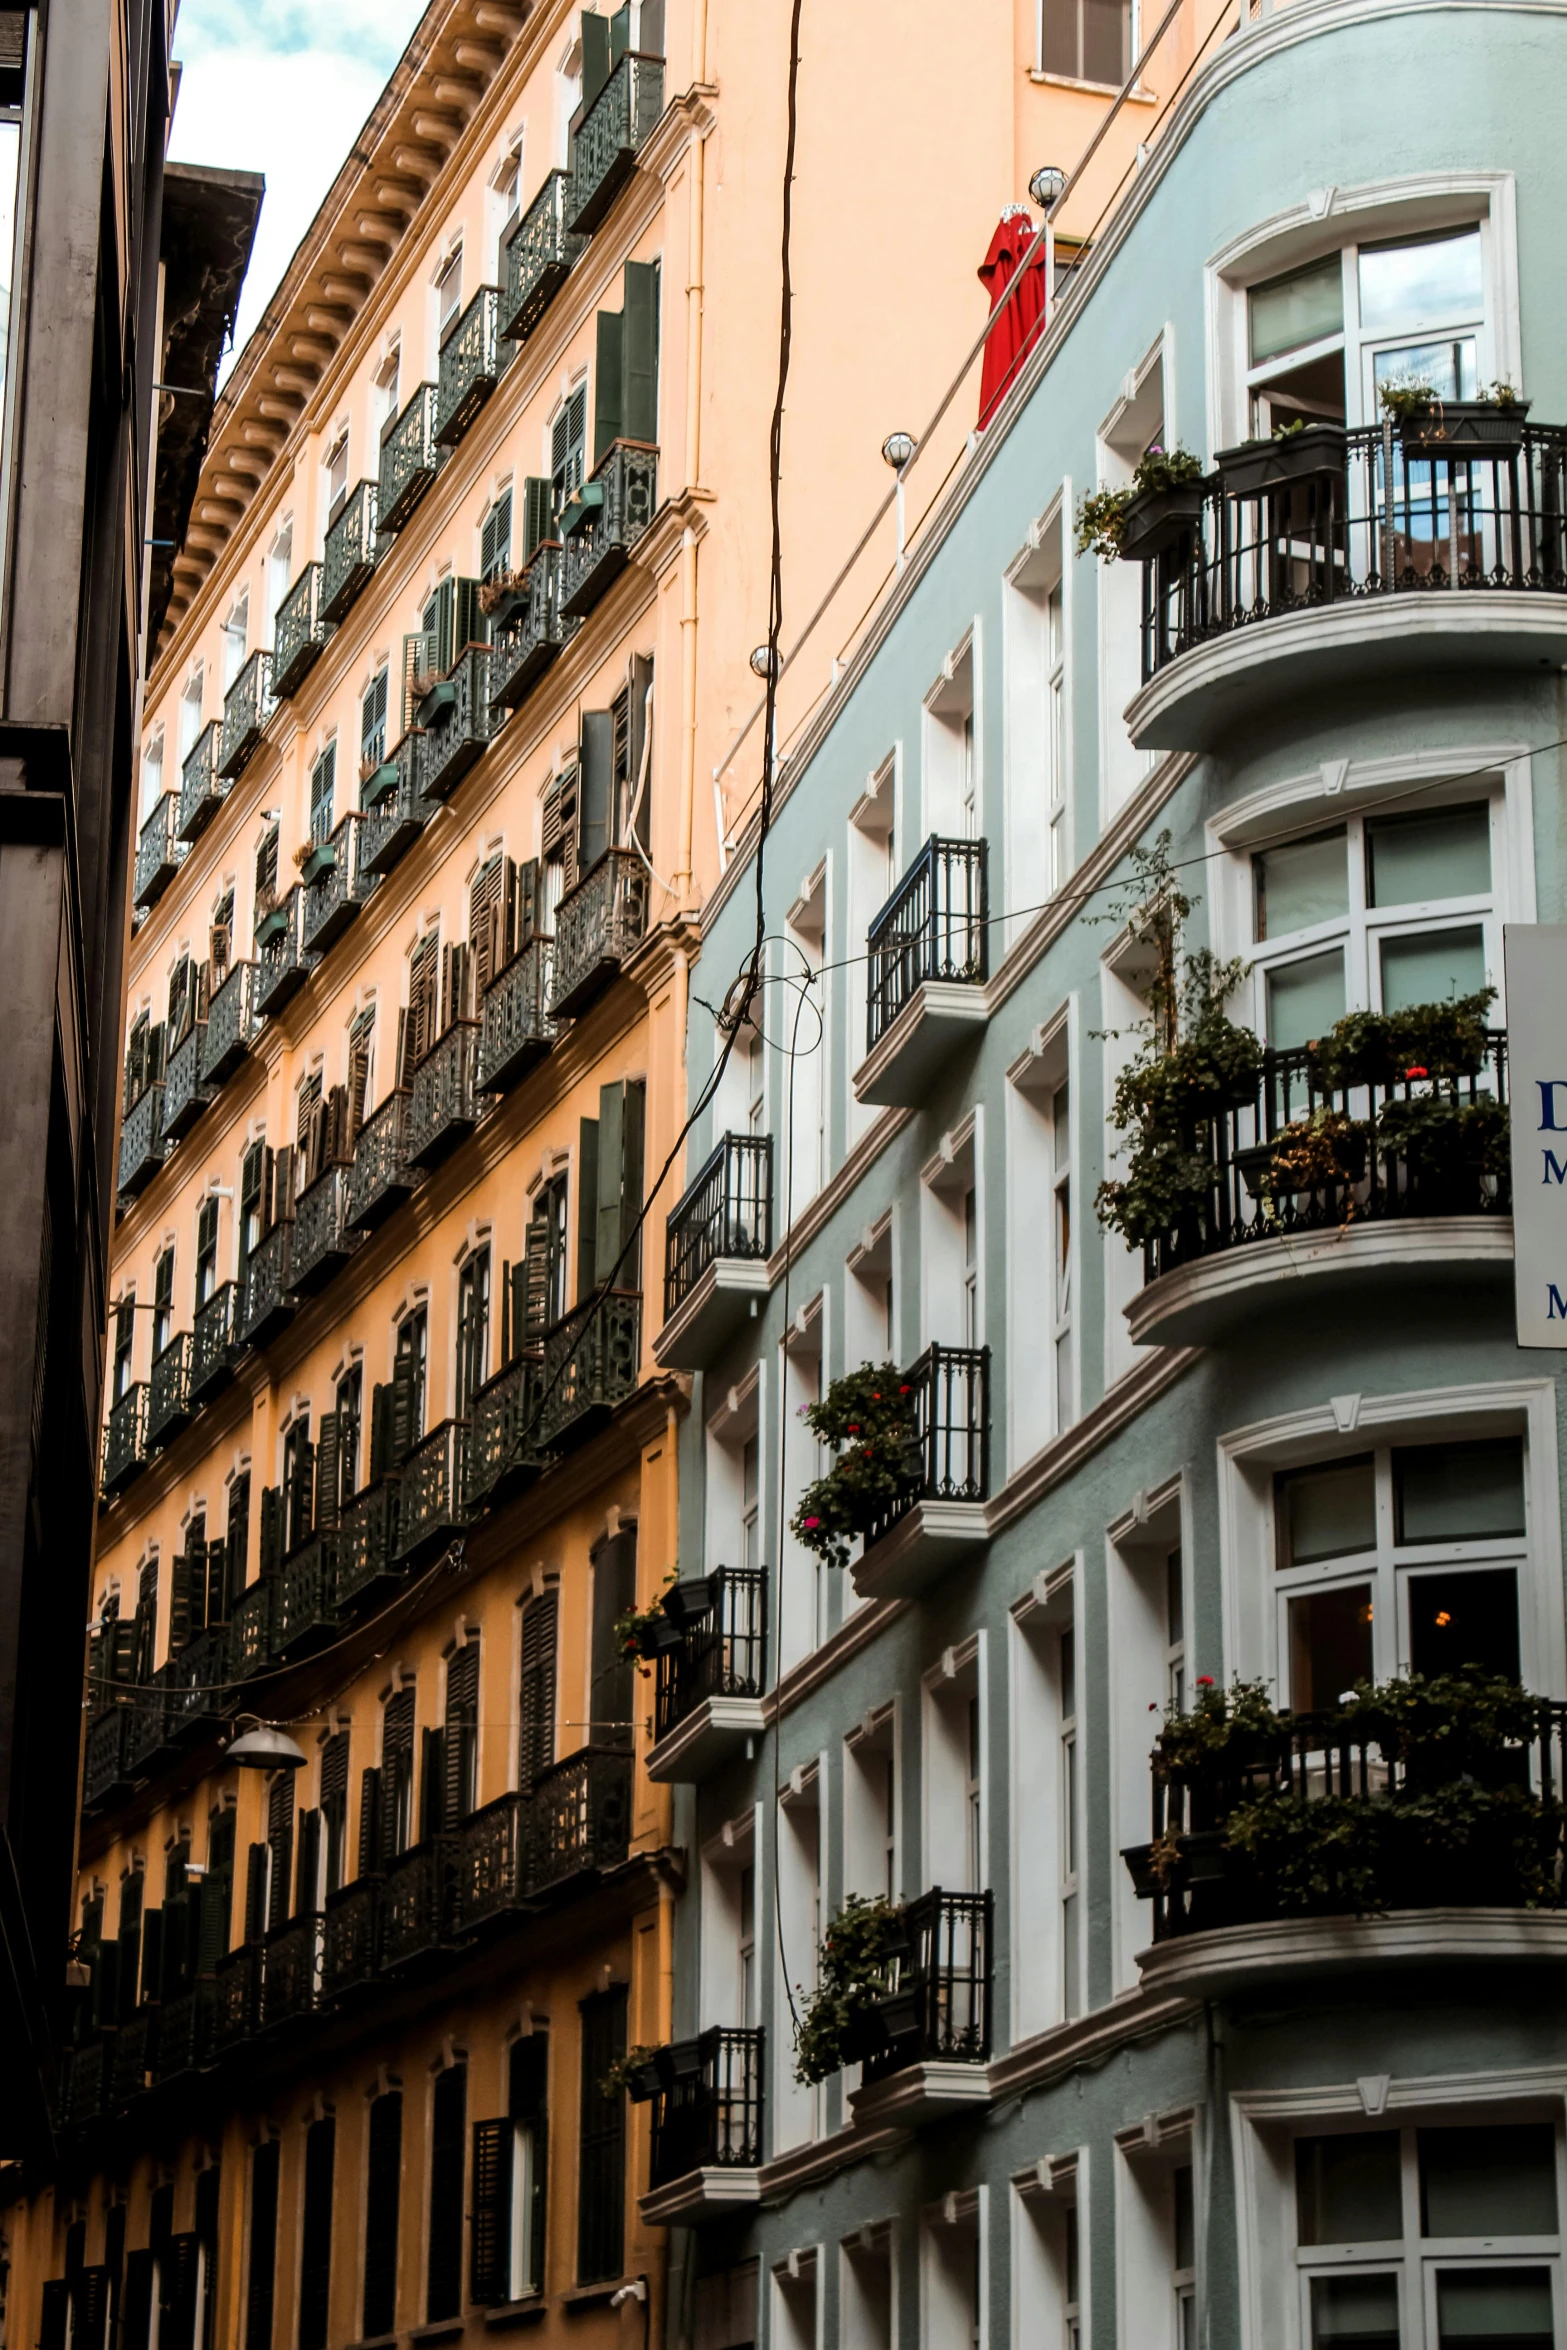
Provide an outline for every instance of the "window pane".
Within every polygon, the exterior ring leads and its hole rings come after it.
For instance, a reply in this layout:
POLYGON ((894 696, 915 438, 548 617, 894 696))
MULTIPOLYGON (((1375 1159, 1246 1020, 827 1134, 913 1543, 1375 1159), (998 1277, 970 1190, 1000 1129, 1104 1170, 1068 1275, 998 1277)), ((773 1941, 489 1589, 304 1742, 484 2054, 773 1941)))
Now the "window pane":
POLYGON ((1418 2134, 1423 2236, 1553 2235, 1557 2227, 1554 2127, 1548 2122, 1523 2124, 1421 2129, 1418 2134))
POLYGON ((1521 1439, 1512 1438, 1450 1445, 1396 1448, 1393 1455, 1396 1534, 1400 1543, 1520 1536, 1525 1532, 1521 1439))
POLYGON ((1438 2350, 1549 2350, 1554 2341, 1550 2271, 1542 2268, 1443 2270, 1437 2275, 1438 2350))
POLYGON ((1346 833, 1343 827, 1261 852, 1253 858, 1257 939, 1276 938, 1316 923, 1349 913, 1346 833))
POLYGON ((1334 1708, 1341 1693, 1358 1681, 1373 1677, 1372 1629, 1374 1616, 1370 1584, 1306 1593, 1289 1602, 1289 1631, 1291 1664, 1290 1703, 1302 1711, 1334 1708))
POLYGON ((1391 2274, 1364 2276, 1314 2277, 1311 2286, 1311 2350, 1399 2350, 1397 2278, 1391 2274))
POLYGON ((1373 1548, 1376 1536, 1374 1470, 1370 1454, 1277 1475, 1275 1489, 1280 1566, 1300 1566, 1361 1552, 1373 1548))
POLYGON ((1448 318, 1463 318, 1478 314, 1482 306, 1480 235, 1477 226, 1455 233, 1413 241, 1362 247, 1358 270, 1362 330, 1374 334, 1448 318))
POLYGON ((1374 819, 1367 823, 1367 896, 1373 906, 1405 905, 1487 893, 1491 886, 1489 807, 1483 802, 1450 809, 1374 819))
POLYGON ((1195 2243, 1193 2173, 1189 2164, 1177 2167, 1173 2174, 1173 2192, 1175 2252, 1174 2265, 1177 2270, 1186 2270, 1195 2267, 1195 2243))
POLYGON ((1478 927, 1415 934, 1382 940, 1380 953, 1383 1009, 1388 1012, 1410 1006, 1445 1001, 1475 993, 1487 985, 1483 930, 1478 927))
POLYGON ((1301 2245, 1387 2242, 1401 2238, 1403 2230, 1400 2176, 1400 2138, 1396 2129, 1369 2133, 1300 2138, 1296 2143, 1297 2229, 1301 2245))
POLYGON ((1419 1575, 1408 1579, 1410 1665, 1415 1672, 1430 1675, 1474 1665, 1516 1681, 1521 1677, 1516 1572, 1510 1568, 1419 1575))
POLYGON ((1124 0, 1082 0, 1082 31, 1083 41, 1082 76, 1087 80, 1118 86, 1126 75, 1125 34, 1128 12, 1124 0))
POLYGON ((1266 981, 1268 1043, 1278 1049, 1297 1048, 1325 1034, 1347 1011, 1343 955, 1339 949, 1269 970, 1266 981))
POLYGON ((1342 261, 1337 252, 1318 262, 1250 289, 1249 299, 1250 358, 1253 365, 1343 330, 1342 261))
POLYGON ((1404 346, 1376 353, 1373 363, 1374 384, 1379 392, 1382 385, 1425 383, 1442 400, 1472 399, 1477 393, 1475 338, 1462 337, 1404 346))
POLYGON ((1346 421, 1345 370, 1343 350, 1334 350, 1294 366, 1282 367, 1254 391, 1254 430, 1261 436, 1294 421, 1346 421))

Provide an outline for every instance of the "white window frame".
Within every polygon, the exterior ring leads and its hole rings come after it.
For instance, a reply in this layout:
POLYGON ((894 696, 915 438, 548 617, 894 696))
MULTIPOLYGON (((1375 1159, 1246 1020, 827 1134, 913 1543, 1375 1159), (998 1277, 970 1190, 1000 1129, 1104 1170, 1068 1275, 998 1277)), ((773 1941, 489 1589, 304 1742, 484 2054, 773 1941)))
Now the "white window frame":
MULTIPOLYGON (((1064 1785, 1059 1643, 1064 1630, 1079 1631, 1084 1564, 1080 1551, 1053 1569, 1039 1571, 1028 1591, 1011 1606, 1008 1630, 1008 1757, 1010 1786, 1030 1788, 1033 1800, 1009 1805, 1011 2040, 1016 2044, 1067 2021, 1073 1983, 1081 2003, 1085 1949, 1081 1866, 1073 1883, 1063 1865, 1064 1785), (1062 1901, 1075 1895, 1075 1952, 1066 1948, 1068 1917, 1062 1901)), ((1077 1671, 1076 1740, 1080 1745, 1084 1728, 1081 1666, 1077 1671)), ((1079 1860, 1081 1856, 1082 1789, 1079 1771, 1077 1818, 1079 1860)))
MULTIPOLYGON (((1142 688, 1140 566, 1079 556, 1077 562, 1092 562, 1097 588, 1097 643, 1100 708, 1099 741, 1099 816, 1101 831, 1135 794, 1159 762, 1161 753, 1136 747, 1128 733, 1125 712, 1142 688)), ((1173 363, 1174 329, 1167 325, 1125 378, 1120 397, 1099 426, 1096 438, 1097 482, 1106 487, 1129 487, 1141 455, 1155 440, 1164 441, 1177 411, 1173 363)))
POLYGON ((1074 2148, 1054 2157, 1043 2157, 1011 2179, 1011 2350, 1079 2350, 1089 2338, 1089 2265, 1086 2255, 1089 2157, 1086 2148, 1074 2148), (1068 2230, 1076 2236, 1076 2299, 1069 2297, 1068 2230))
POLYGON ((1005 720, 1003 752, 1005 898, 1012 909, 1001 934, 1004 952, 1026 933, 1041 906, 1059 893, 1071 869, 1070 770, 1070 707, 1068 691, 1068 607, 1075 567, 1065 559, 1070 490, 1069 483, 1029 528, 1024 548, 1006 570, 1003 589, 1002 643, 1005 720))

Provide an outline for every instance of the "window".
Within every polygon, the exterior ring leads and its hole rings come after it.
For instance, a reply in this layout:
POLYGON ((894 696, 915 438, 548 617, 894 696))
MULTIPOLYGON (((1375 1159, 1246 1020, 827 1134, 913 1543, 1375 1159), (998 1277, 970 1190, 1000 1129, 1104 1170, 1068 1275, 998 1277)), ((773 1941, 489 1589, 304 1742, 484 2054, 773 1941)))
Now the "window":
POLYGON ((925 706, 924 755, 924 833, 946 837, 975 838, 980 830, 975 744, 975 665, 972 639, 945 663, 943 679, 928 695, 925 706))
POLYGON ((569 394, 550 426, 550 468, 555 516, 559 517, 561 510, 583 481, 585 473, 587 390, 584 384, 569 394))
POLYGON ((1063 589, 1059 579, 1045 597, 1046 701, 1044 734, 1047 755, 1048 889, 1052 896, 1063 886, 1070 864, 1067 818, 1067 790, 1065 710, 1066 681, 1063 589))
POLYGON ((143 752, 142 763, 142 787, 140 805, 141 822, 145 822, 163 793, 164 732, 160 727, 151 736, 143 752))
POLYGON ((396 2290, 399 2240, 403 2107, 401 2090, 390 2089, 377 2096, 370 2105, 366 2173, 363 2335, 366 2341, 389 2335, 396 2329, 396 2290))
POLYGON ((1057 1429, 1065 1429, 1075 1417, 1072 1335, 1072 1299, 1073 1237, 1069 1085, 1065 1082, 1053 1090, 1050 1103, 1052 1182, 1052 1277, 1054 1376, 1057 1429))
POLYGON ((380 365, 376 378, 376 410, 383 429, 395 419, 399 409, 400 346, 394 346, 380 365))
POLYGON ((247 1147, 241 1165, 237 1220, 238 1234, 237 1281, 243 1286, 251 1257, 262 1236, 262 1220, 266 1165, 265 1143, 258 1138, 247 1147))
POLYGON ((1039 51, 1041 71, 1068 79, 1119 88, 1130 72, 1131 0, 1041 0, 1039 51))
POLYGON ((1166 1704, 1171 1711, 1184 1712, 1186 1704, 1185 1620, 1183 1556, 1180 1546, 1167 1551, 1164 1563, 1166 1654, 1166 1704))
POLYGON ((1255 965, 1266 1037, 1275 1048, 1290 1049, 1321 1035, 1353 1006, 1390 1010, 1476 993, 1502 968, 1494 878, 1500 857, 1501 802, 1484 799, 1360 817, 1255 852, 1251 861, 1255 965))
POLYGON ((172 1333, 172 1305, 175 1255, 172 1245, 165 1248, 155 1261, 152 1327, 152 1356, 155 1362, 169 1344, 172 1333))
POLYGON ((361 777, 364 781, 384 761, 386 752, 389 669, 383 665, 376 674, 363 698, 361 706, 361 777))
POLYGON ((1326 419, 1372 424, 1379 420, 1379 386, 1419 381, 1430 384, 1440 399, 1473 399, 1489 371, 1480 227, 1472 224, 1423 236, 1349 246, 1251 287, 1247 295, 1247 356, 1253 432, 1264 435, 1293 422, 1326 419))
POLYGON ((251 2163, 249 2236, 245 2326, 245 2350, 272 2350, 281 2146, 278 2140, 268 2139, 254 2149, 251 2163))
POLYGON ((1296 2252, 1302 2340, 1310 2350, 1415 2350, 1480 2350, 1505 2343, 1509 2350, 1550 2350, 1562 2323, 1556 2131, 1548 2120, 1351 2131, 1296 2138, 1294 2146, 1296 2252))
POLYGON ((298 2316, 298 2350, 327 2350, 330 2294, 332 2221, 335 2157, 335 2120, 330 2115, 317 2118, 308 2128, 305 2139, 304 2188, 298 2316))
POLYGON ((204 671, 199 664, 193 671, 182 694, 180 709, 180 757, 182 762, 188 756, 201 732, 204 694, 204 671))
POLYGON ((274 624, 280 607, 287 597, 292 581, 292 525, 285 523, 278 532, 273 542, 268 564, 270 618, 274 624))
POLYGON ((436 280, 437 342, 443 341, 461 309, 463 294, 463 256, 460 245, 443 263, 436 280))
POLYGON ((459 1273, 455 1391, 455 1418, 468 1420, 475 1396, 486 1381, 489 1319, 490 1254, 487 1247, 470 1255, 459 1273))
POLYGON ((233 607, 224 625, 224 680, 225 690, 232 685, 245 661, 248 647, 248 598, 240 598, 233 607))
POLYGON ((604 2076, 626 2051, 628 1987, 618 1983, 579 2002, 581 2050, 578 2171, 577 2283, 584 2284, 618 2277, 623 2273, 626 2099, 623 2091, 604 2092, 604 2076))
POLYGON ((195 1303, 198 1310, 212 1297, 217 1286, 217 1266, 220 1200, 215 1196, 210 1196, 200 1202, 197 1221, 197 1252, 195 1278, 195 1303))
POLYGON ((110 1403, 119 1403, 128 1392, 132 1382, 135 1301, 133 1293, 120 1301, 114 1309, 114 1337, 110 1403))
POLYGON ((513 502, 512 491, 508 488, 498 496, 485 517, 481 529, 480 576, 488 582, 506 573, 511 561, 512 518, 513 502))
POLYGON ((341 1497, 345 1501, 357 1491, 363 1408, 363 1365, 355 1364, 338 1379, 335 1394, 335 1406, 338 1428, 339 1468, 341 1497))
POLYGON ((422 1307, 406 1316, 398 1329, 394 1377, 400 1375, 406 1383, 409 1422, 408 1441, 410 1446, 419 1442, 425 1430, 428 1334, 427 1311, 422 1307))
POLYGON ((963 1281, 964 1300, 963 1304, 964 1344, 972 1349, 979 1344, 979 1321, 977 1211, 975 1191, 972 1185, 963 1193, 962 1208, 963 1281))
POLYGON ((563 1172, 541 1186, 527 1232, 527 1291, 525 1321, 530 1335, 541 1334, 563 1318, 569 1307, 569 1268, 567 1252, 567 1177, 563 1172))
POLYGON ((333 828, 335 777, 335 742, 328 745, 314 764, 311 774, 310 839, 312 846, 321 846, 329 837, 333 828))
POLYGON ((1527 1677, 1519 1599, 1526 1527, 1521 1439, 1506 1436, 1469 1442, 1388 1447, 1281 1472, 1274 1479, 1274 1512, 1278 1641, 1291 1704, 1302 1710, 1334 1706, 1341 1692, 1360 1679, 1382 1679, 1401 1669, 1429 1675, 1472 1663, 1515 1679, 1527 1677))
POLYGON ((1059 1633, 1057 1684, 1059 1711, 1059 1764, 1057 1779, 1060 1818, 1058 1831, 1060 1928, 1063 1959, 1063 2013, 1070 2020, 1082 2010, 1079 1856, 1078 1726, 1076 1712, 1075 1629, 1069 1622, 1059 1633))
POLYGON ((544 2279, 547 2122, 548 2033, 536 2028, 512 2044, 507 2066, 507 2113, 495 2121, 476 2123, 473 2134, 473 2227, 470 2296, 477 2305, 510 2305, 542 2292, 544 2279))
POLYGON ((325 484, 328 507, 328 529, 335 522, 346 500, 348 480, 349 444, 347 427, 343 427, 329 447, 325 461, 325 484))
POLYGON ((426 2318, 433 2323, 460 2315, 462 2292, 462 2262, 466 2175, 466 2065, 458 2063, 444 2068, 434 2079, 430 2151, 426 2318))
POLYGON ((760 1506, 759 1435, 753 1434, 744 1440, 740 1450, 741 1486, 741 1550, 740 1565, 747 1570, 755 1570, 760 1564, 760 1506))

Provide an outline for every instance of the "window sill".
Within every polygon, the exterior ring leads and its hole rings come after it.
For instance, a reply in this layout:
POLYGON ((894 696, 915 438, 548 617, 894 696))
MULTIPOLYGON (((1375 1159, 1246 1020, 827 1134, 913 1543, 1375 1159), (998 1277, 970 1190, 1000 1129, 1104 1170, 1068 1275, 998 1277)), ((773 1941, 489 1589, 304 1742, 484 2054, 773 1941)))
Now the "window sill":
POLYGON ((412 2328, 408 2335, 409 2342, 416 2344, 437 2344, 458 2341, 462 2338, 465 2329, 462 2317, 454 2317, 412 2328))
POLYGON ((578 2285, 566 2289, 560 2296, 561 2306, 569 2313, 607 2305, 611 2298, 625 2286, 636 2281, 629 2277, 621 2277, 590 2284, 578 2285))
MULTIPOLYGON (((1029 78, 1034 85, 1070 90, 1099 97, 1115 97, 1120 95, 1120 85, 1104 83, 1062 75, 1038 69, 1030 69, 1029 78)), ((1139 87, 1126 92, 1126 103, 1155 106, 1160 102, 1155 94, 1139 87)))
POLYGON ((499 2330, 527 2325, 540 2320, 547 2314, 547 2302, 543 2294, 536 2294, 515 2302, 489 2307, 484 2314, 485 2327, 499 2330))

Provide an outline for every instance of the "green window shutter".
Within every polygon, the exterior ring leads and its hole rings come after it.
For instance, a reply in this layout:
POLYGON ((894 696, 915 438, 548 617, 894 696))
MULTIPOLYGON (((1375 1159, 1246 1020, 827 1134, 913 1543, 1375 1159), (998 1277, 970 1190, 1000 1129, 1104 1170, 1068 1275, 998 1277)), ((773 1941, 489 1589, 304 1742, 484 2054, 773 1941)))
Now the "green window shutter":
POLYGON ((229 1493, 226 1546, 228 1606, 231 1613, 245 1590, 248 1572, 250 1496, 250 1480, 248 1472, 234 1480, 229 1493))
POLYGON ((444 1733, 445 1794, 444 1799, 445 1824, 451 1828, 461 1824, 475 1806, 480 1646, 473 1640, 450 1659, 447 1676, 444 1733))
POLYGON ((284 1536, 283 1494, 280 1488, 263 1488, 260 1515, 259 1568, 262 1575, 274 1574, 282 1563, 284 1536))
POLYGON ((423 642, 422 632, 404 635, 402 643, 400 721, 400 733, 405 735, 413 725, 414 717, 413 679, 419 671, 423 642))
POLYGON ((511 2236, 512 2179, 515 2130, 509 2118, 477 2122, 473 2125, 472 2226, 470 2245, 470 2299, 475 2306, 495 2306, 509 2301, 511 2294, 511 2236))
POLYGON ((597 315, 594 396, 593 464, 595 469, 625 428, 622 422, 624 321, 622 312, 601 312, 597 315))
POLYGON ((191 1602, 188 1559, 181 1553, 172 1562, 169 1632, 169 1655, 175 1655, 186 1646, 191 1636, 191 1602))
POLYGON ((186 1581, 190 1637, 206 1630, 209 1621, 217 1621, 216 1613, 210 1611, 210 1574, 208 1546, 205 1537, 204 1520, 196 1519, 188 1532, 185 1548, 186 1581))
POLYGON ((466 2067, 458 2064, 439 2073, 434 2086, 429 2172, 429 2221, 426 2316, 431 2323, 461 2313, 463 2223, 465 2202, 466 2105, 466 2067))
POLYGON ((611 838, 614 792, 614 720, 612 711, 583 711, 581 719, 577 820, 579 877, 586 875, 613 844, 611 838))
POLYGON ((547 1212, 539 1210, 530 1220, 526 1230, 524 1263, 519 1269, 523 1277, 522 1315, 519 1325, 514 1308, 514 1322, 523 1343, 542 1337, 549 1321, 551 1223, 547 1212))
POLYGON ((624 0, 624 4, 611 15, 610 22, 610 57, 612 70, 627 53, 630 47, 632 10, 629 0, 624 0))
POLYGON ((627 1290, 640 1288, 641 1237, 632 1238, 643 1205, 646 1099, 646 1086, 641 1080, 630 1080, 625 1085, 621 1127, 619 1248, 630 1248, 618 1276, 618 1285, 627 1290))
POLYGON ((294 1838, 294 1805, 291 1773, 275 1777, 269 1792, 267 1842, 270 1858, 267 1925, 274 1932, 287 1924, 289 1917, 294 1838))
POLYGON ((268 1846, 263 1842, 250 1844, 247 1855, 244 1938, 248 1945, 260 1939, 266 1928, 265 1904, 268 1858, 268 1846))
POLYGON ((382 1774, 378 1767, 366 1767, 362 1772, 356 1872, 360 1878, 375 1872, 379 1865, 381 1848, 382 1774))
POLYGON ((371 2340, 395 2331, 402 2144, 402 2094, 392 2090, 373 2100, 370 2110, 368 2155, 366 2171, 365 2258, 363 2312, 363 2338, 371 2340))
POLYGON ((554 1760, 558 1623, 558 1591, 548 1587, 528 1601, 522 1612, 520 1635, 519 1734, 519 1787, 526 1792, 554 1760))
POLYGON ((393 1428, 392 1423, 393 1401, 393 1385, 389 1382, 372 1386, 369 1476, 367 1481, 371 1485, 379 1484, 387 1475, 392 1465, 393 1428))
POLYGON ((528 477, 524 483, 524 527, 522 562, 524 566, 530 563, 540 544, 554 537, 555 525, 552 482, 548 478, 528 477))
POLYGON ((656 444, 658 411, 659 263, 626 262, 624 270, 620 436, 632 440, 656 444))
POLYGON ((278 2140, 269 2140, 257 2147, 252 2158, 249 2260, 246 2301, 245 2350, 271 2350, 273 2327, 281 2146, 278 2140))
POLYGON ((600 1087, 598 1133, 596 1219, 593 1278, 597 1284, 609 1280, 621 1248, 621 1177, 623 1117, 626 1088, 619 1082, 600 1087))
POLYGON ((579 1305, 590 1296, 597 1280, 597 1242, 600 1132, 598 1120, 582 1119, 579 1126, 579 1137, 576 1294, 579 1305))
POLYGON ((440 581, 426 611, 426 627, 431 655, 429 666, 434 673, 444 676, 455 660, 455 637, 457 582, 455 576, 449 575, 440 581))
POLYGON ((420 1838, 426 1839, 437 1834, 448 1824, 445 1812, 445 1742, 442 1728, 426 1726, 421 1733, 420 1838))
POLYGON ((299 1814, 295 1888, 295 1914, 302 1916, 310 1914, 317 1908, 317 1890, 319 1883, 322 1814, 319 1809, 301 1809, 299 1814))
POLYGON ((453 619, 452 648, 444 666, 449 669, 468 645, 489 643, 489 623, 479 603, 481 580, 463 577, 443 584, 451 586, 453 619))
POLYGON ((516 917, 515 950, 527 945, 542 930, 543 888, 542 864, 538 858, 530 858, 517 867, 516 886, 516 917))
POLYGON ((584 11, 580 18, 582 69, 580 114, 585 114, 602 91, 611 72, 611 33, 609 20, 597 13, 584 11))
POLYGON ((323 1414, 318 1433, 316 1468, 315 1523, 317 1531, 334 1531, 338 1523, 341 1497, 341 1468, 340 1421, 337 1412, 323 1414))

